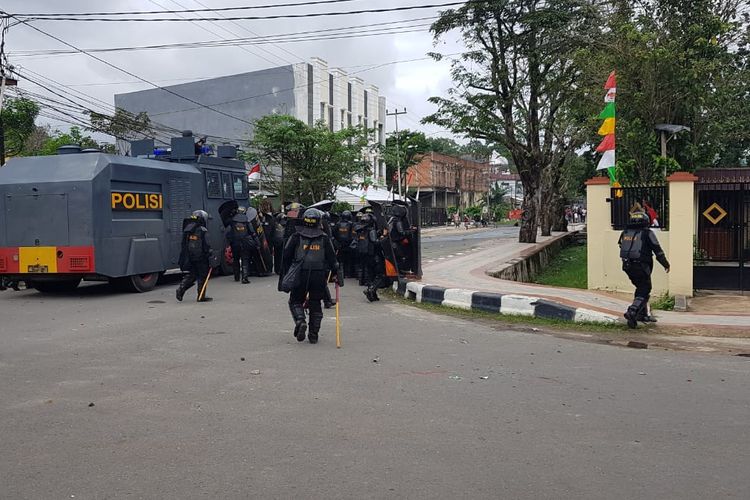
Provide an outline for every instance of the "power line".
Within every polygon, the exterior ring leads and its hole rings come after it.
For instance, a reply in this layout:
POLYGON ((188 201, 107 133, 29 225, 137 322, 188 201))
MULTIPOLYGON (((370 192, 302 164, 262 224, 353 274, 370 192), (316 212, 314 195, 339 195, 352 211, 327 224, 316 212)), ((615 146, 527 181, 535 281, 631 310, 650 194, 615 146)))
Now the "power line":
POLYGON ((191 102, 203 108, 208 109, 222 115, 250 125, 252 125, 252 122, 212 108, 192 99, 166 88, 160 86, 129 71, 119 67, 107 61, 85 51, 67 42, 56 36, 46 32, 38 27, 34 26, 27 21, 19 20, 22 23, 38 32, 43 34, 69 47, 87 55, 92 58, 112 68, 122 72, 154 87, 176 96, 189 102, 191 102))
POLYGON ((271 4, 256 6, 225 7, 197 9, 177 10, 145 11, 105 12, 54 13, 24 13, 16 15, 23 17, 55 17, 78 16, 139 15, 145 15, 175 13, 189 13, 208 12, 265 9, 287 7, 293 7, 351 2, 357 0, 313 0, 299 3, 291 3, 271 4))
MULTIPOLYGON (((324 36, 293 37, 287 38, 266 37, 255 39, 248 38, 229 40, 176 43, 129 47, 116 47, 84 49, 88 52, 95 53, 123 52, 161 50, 217 48, 229 45, 241 48, 246 45, 265 45, 283 43, 288 43, 335 40, 351 38, 364 38, 376 36, 399 34, 425 31, 430 23, 417 25, 406 26, 347 32, 343 31, 335 34, 324 36)), ((11 52, 9 56, 17 58, 25 58, 43 56, 55 56, 80 54, 76 51, 59 49, 57 50, 39 50, 23 52, 11 52)))
POLYGON ((43 15, 39 16, 31 16, 5 13, 5 17, 11 17, 20 22, 37 21, 63 21, 86 22, 188 22, 205 21, 209 22, 216 21, 259 20, 304 18, 338 16, 392 12, 397 12, 422 9, 449 7, 487 0, 467 0, 469 1, 451 2, 436 4, 417 5, 386 8, 353 10, 349 11, 320 12, 291 14, 279 14, 263 16, 248 16, 201 18, 202 17, 184 18, 175 17, 171 18, 133 18, 77 17, 51 17, 43 15))

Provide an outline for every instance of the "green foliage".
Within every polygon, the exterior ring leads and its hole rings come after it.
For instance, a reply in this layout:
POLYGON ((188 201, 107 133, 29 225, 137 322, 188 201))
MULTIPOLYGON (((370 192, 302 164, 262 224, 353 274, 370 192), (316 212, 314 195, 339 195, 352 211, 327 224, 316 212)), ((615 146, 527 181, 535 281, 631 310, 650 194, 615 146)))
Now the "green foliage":
POLYGON ((31 136, 35 129, 34 123, 39 112, 39 108, 37 104, 29 99, 21 98, 9 98, 5 100, 1 114, 3 123, 5 144, 5 152, 6 156, 19 156, 25 154, 25 147, 27 139, 31 136))
MULTIPOLYGON (((491 2, 471 2, 459 8, 444 11, 431 28, 437 40, 450 33, 459 32, 466 50, 452 61, 453 86, 445 97, 433 97, 429 100, 439 109, 424 120, 465 136, 483 140, 508 152, 521 178, 526 198, 519 240, 523 242, 535 242, 537 234, 537 194, 541 188, 543 213, 561 210, 565 203, 559 188, 564 162, 583 144, 595 106, 592 96, 587 95, 588 82, 582 81, 582 74, 575 62, 577 52, 599 39, 601 21, 599 11, 586 0, 553 0, 542 2, 523 0, 498 0, 491 2)), ((550 232, 552 217, 547 216, 542 226, 543 234, 550 232)))
POLYGON ((587 247, 584 245, 571 245, 560 251, 543 271, 533 279, 534 283, 572 288, 587 289, 587 247))
POLYGON ((39 151, 33 152, 36 155, 52 155, 57 154, 57 149, 62 146, 67 145, 79 145, 82 149, 91 148, 99 148, 99 144, 94 139, 87 135, 83 135, 80 128, 73 126, 68 133, 63 133, 59 131, 54 131, 52 136, 47 139, 42 145, 39 151))
POLYGON ((295 200, 307 205, 331 197, 337 185, 353 185, 353 179, 365 177, 370 173, 366 154, 370 148, 367 137, 368 131, 361 127, 347 128, 333 133, 323 122, 312 127, 289 115, 270 115, 257 120, 254 127, 254 138, 250 143, 251 153, 262 163, 264 170, 264 187, 276 193, 284 193, 285 201, 295 200), (282 182, 281 171, 282 167, 284 172, 282 182))
POLYGON ((465 214, 468 215, 471 220, 475 220, 475 219, 480 217, 482 213, 482 207, 477 205, 473 206, 469 206, 465 211, 465 214))
MULTIPOLYGON (((750 18, 739 10, 739 0, 645 0, 637 3, 618 0, 607 12, 606 29, 599 42, 579 51, 577 61, 588 81, 603 81, 611 70, 617 70, 617 132, 618 168, 626 182, 650 182, 662 180, 665 166, 660 157, 660 137, 653 127, 662 123, 685 125, 692 129, 669 139, 668 154, 674 161, 667 164, 667 173, 678 167, 684 170, 714 166, 737 167, 750 157, 750 100, 747 93, 750 86, 750 18)), ((590 130, 589 144, 594 147, 599 140, 594 126, 590 130)))
POLYGON ((675 302, 675 297, 667 291, 662 294, 655 299, 651 304, 652 309, 670 311, 674 310, 675 302))
POLYGON ((447 207, 446 211, 449 217, 450 217, 459 210, 458 209, 456 206, 450 206, 448 207, 447 207))
POLYGON ((348 211, 352 212, 354 211, 354 207, 349 203, 345 201, 338 201, 333 204, 332 209, 331 209, 333 213, 337 213, 339 214, 343 212, 344 211, 348 211))

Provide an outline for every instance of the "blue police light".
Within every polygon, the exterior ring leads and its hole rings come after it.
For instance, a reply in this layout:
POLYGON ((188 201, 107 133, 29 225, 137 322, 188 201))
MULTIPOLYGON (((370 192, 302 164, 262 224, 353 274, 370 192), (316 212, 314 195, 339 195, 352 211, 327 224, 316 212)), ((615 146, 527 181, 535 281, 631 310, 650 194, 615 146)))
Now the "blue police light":
POLYGON ((153 152, 154 156, 159 156, 168 155, 169 153, 170 152, 166 149, 162 148, 154 148, 153 152))
POLYGON ((207 155, 208 154, 212 154, 213 152, 213 147, 208 145, 205 145, 201 147, 201 154, 207 155))

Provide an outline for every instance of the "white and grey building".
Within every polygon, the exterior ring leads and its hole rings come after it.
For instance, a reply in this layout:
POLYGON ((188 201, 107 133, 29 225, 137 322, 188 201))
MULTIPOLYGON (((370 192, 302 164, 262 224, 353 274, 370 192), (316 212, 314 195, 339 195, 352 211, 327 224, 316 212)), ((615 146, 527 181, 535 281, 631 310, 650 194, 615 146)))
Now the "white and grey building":
MULTIPOLYGON (((314 57, 310 63, 301 63, 164 87, 173 93, 160 88, 115 95, 115 105, 132 113, 146 112, 153 123, 181 130, 190 130, 209 137, 209 142, 238 144, 252 139, 252 122, 268 114, 288 114, 310 125, 321 120, 336 132, 345 127, 360 124, 375 130, 372 141, 385 145, 386 98, 380 95, 378 88, 338 68, 329 68, 327 62, 314 57), (226 113, 219 113, 204 106, 226 113)), ((385 184, 385 164, 376 153, 370 156, 373 179, 376 183, 385 184)))

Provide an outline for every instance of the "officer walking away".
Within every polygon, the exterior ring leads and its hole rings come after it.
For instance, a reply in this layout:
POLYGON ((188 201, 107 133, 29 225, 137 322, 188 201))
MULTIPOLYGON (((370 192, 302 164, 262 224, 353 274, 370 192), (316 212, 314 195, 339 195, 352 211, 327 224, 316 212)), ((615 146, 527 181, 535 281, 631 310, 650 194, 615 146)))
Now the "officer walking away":
POLYGON ((630 215, 628 224, 620 236, 618 243, 620 247, 620 256, 623 262, 623 270, 636 288, 633 302, 624 315, 630 328, 636 328, 638 321, 647 322, 656 322, 655 318, 648 314, 648 303, 652 288, 651 275, 653 268, 653 254, 668 274, 670 270, 670 265, 659 243, 655 233, 649 227, 651 222, 647 214, 642 211, 633 211, 630 215))
POLYGON ((253 252, 258 248, 257 235, 251 230, 251 226, 244 207, 240 207, 228 226, 227 237, 232 250, 234 280, 239 282, 241 276, 242 283, 246 284, 250 283, 249 276, 253 252))
POLYGON ((294 335, 299 342, 304 341, 307 328, 304 306, 306 299, 309 309, 309 332, 308 339, 311 344, 317 343, 323 314, 321 301, 324 297, 327 286, 329 272, 336 274, 336 279, 341 283, 337 270, 337 262, 334 248, 330 239, 322 229, 321 222, 323 215, 320 210, 312 208, 304 212, 302 223, 288 241, 284 249, 282 262, 283 272, 280 278, 280 283, 294 261, 300 263, 301 273, 295 287, 290 291, 289 306, 295 324, 294 335))
POLYGON ((334 228, 334 236, 338 249, 338 259, 342 266, 346 277, 354 277, 353 249, 351 247, 354 235, 354 226, 352 220, 352 213, 347 210, 342 213, 339 221, 334 228))
MULTIPOLYGON (((206 281, 209 271, 211 250, 207 240, 207 231, 206 226, 208 215, 204 210, 195 210, 191 217, 185 220, 184 225, 181 252, 179 260, 181 270, 186 272, 176 291, 176 299, 182 302, 185 292, 198 281, 198 297, 206 281)), ((213 300, 205 295, 198 301, 207 302, 213 300)))

